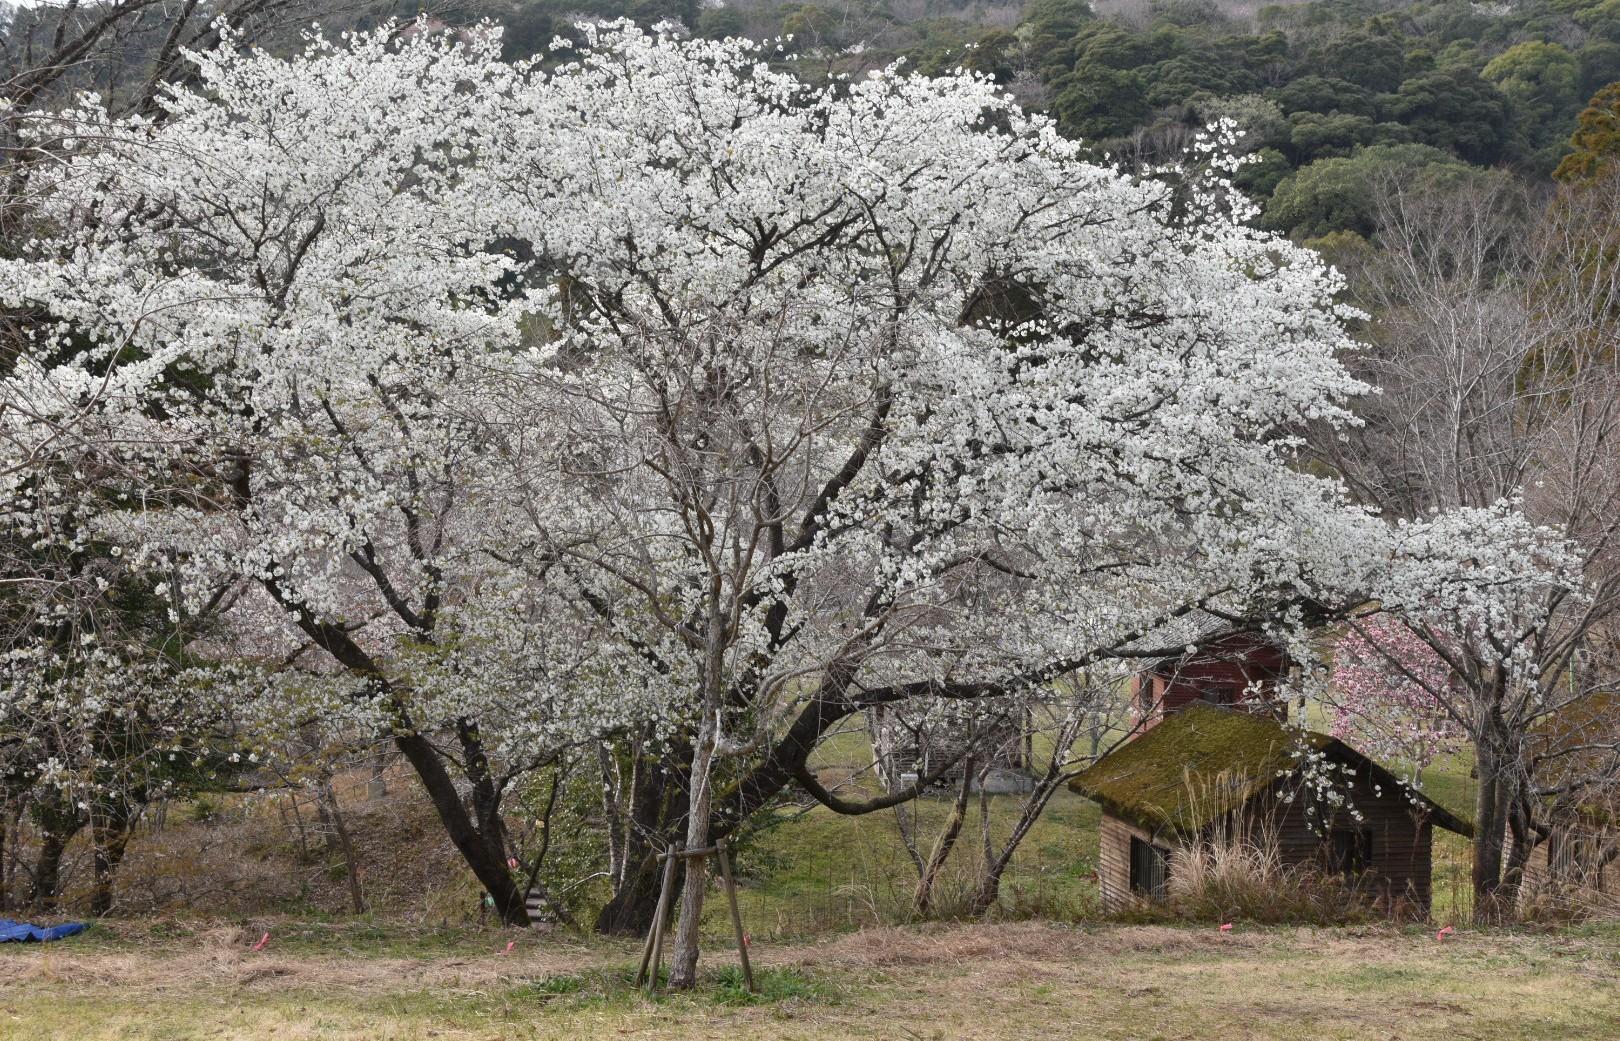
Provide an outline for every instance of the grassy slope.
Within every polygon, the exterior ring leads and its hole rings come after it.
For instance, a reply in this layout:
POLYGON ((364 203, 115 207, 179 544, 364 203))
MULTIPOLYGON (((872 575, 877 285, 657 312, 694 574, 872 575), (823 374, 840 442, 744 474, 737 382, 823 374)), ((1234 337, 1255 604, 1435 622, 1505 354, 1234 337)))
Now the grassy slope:
MULTIPOLYGON (((818 806, 766 832, 744 855, 740 901, 748 930, 767 936, 802 936, 838 929, 903 921, 909 916, 916 873, 902 844, 894 810, 850 818, 818 806)), ((1003 906, 1019 917, 1035 914, 1071 921, 1094 911, 1096 888, 1093 875, 1100 810, 1095 804, 1066 790, 1057 793, 1022 845, 1002 884, 1003 906)), ((982 860, 977 797, 937 890, 938 905, 944 913, 967 900, 982 860)), ((815 765, 825 780, 842 777, 871 763, 870 749, 863 735, 848 732, 821 747, 815 765)), ((924 798, 904 811, 918 814, 917 840, 927 853, 950 809, 948 796, 924 798)), ((998 795, 990 800, 990 833, 997 850, 1016 821, 1022 799, 998 795)), ((720 900, 709 907, 708 929, 716 934, 730 929, 720 900)))
POLYGON ((1487 1041, 1620 1038, 1620 934, 1459 933, 1443 943, 1424 930, 1191 930, 1148 926, 1075 928, 1015 922, 1011 924, 869 930, 808 945, 761 944, 755 951, 766 994, 747 996, 719 953, 709 955, 704 985, 693 995, 647 999, 627 985, 634 954, 631 946, 525 934, 510 957, 499 953, 510 934, 496 930, 422 935, 372 928, 293 931, 272 925, 273 944, 261 953, 247 951, 253 934, 226 929, 156 939, 127 924, 106 929, 93 941, 0 949, 0 1041, 181 1041, 272 1037, 282 1041, 528 1041, 625 1036, 656 1039, 750 1036, 810 1041, 840 1038, 1127 1039, 1232 1037, 1261 1041, 1445 1036, 1487 1041))

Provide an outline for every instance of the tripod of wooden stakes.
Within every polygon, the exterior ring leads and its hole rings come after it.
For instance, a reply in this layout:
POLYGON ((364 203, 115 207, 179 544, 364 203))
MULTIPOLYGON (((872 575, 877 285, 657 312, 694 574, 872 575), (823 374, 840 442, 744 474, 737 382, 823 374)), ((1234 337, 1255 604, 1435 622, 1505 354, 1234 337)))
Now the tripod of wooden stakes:
POLYGON ((693 860, 715 856, 719 863, 745 983, 749 992, 758 993, 751 968, 747 939, 743 931, 731 863, 725 839, 719 839, 713 846, 687 850, 676 844, 657 856, 663 865, 660 893, 653 925, 645 944, 635 983, 639 987, 645 985, 649 994, 658 988, 666 923, 672 894, 676 861, 682 859, 693 860))

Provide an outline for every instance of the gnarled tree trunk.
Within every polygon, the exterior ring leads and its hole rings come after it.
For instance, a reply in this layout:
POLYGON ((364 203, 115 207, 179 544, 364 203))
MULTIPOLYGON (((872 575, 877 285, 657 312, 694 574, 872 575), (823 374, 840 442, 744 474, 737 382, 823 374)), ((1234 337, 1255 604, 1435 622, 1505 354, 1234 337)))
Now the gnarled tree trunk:
POLYGON ((936 885, 940 874, 959 836, 966 817, 966 813, 976 769, 976 760, 971 756, 962 763, 963 774, 949 818, 939 835, 921 873, 914 895, 914 911, 921 918, 933 912, 936 885))
POLYGON ((98 819, 92 827, 94 884, 89 913, 97 918, 109 914, 115 905, 115 881, 116 873, 124 858, 129 842, 133 836, 137 818, 135 814, 124 809, 98 819))

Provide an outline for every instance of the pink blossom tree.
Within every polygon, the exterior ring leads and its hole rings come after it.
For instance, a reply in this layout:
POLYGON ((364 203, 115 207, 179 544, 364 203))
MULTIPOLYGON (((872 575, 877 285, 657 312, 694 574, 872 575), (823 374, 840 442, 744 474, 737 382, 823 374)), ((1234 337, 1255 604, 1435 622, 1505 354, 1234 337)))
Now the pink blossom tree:
POLYGON ((1334 658, 1331 686, 1332 736, 1351 742, 1373 757, 1406 765, 1416 780, 1437 756, 1457 749, 1464 735, 1437 695, 1451 682, 1451 669, 1433 647, 1396 618, 1380 615, 1357 624, 1339 643, 1334 658))

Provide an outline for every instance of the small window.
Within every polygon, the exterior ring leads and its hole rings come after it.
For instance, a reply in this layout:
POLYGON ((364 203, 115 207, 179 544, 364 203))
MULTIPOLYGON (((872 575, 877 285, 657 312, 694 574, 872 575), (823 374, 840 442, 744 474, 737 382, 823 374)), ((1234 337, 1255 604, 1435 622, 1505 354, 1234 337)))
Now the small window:
POLYGON ((1167 876, 1168 850, 1144 841, 1133 836, 1131 840, 1130 885, 1132 890, 1154 899, 1163 898, 1167 876))
POLYGON ((1202 699, 1210 704, 1222 706, 1230 706, 1236 704, 1236 687, 1229 685, 1211 685, 1204 688, 1201 692, 1202 699))
POLYGON ((1366 872, 1372 865, 1372 833, 1364 829, 1334 829, 1331 834, 1330 868, 1351 878, 1357 878, 1366 872))

